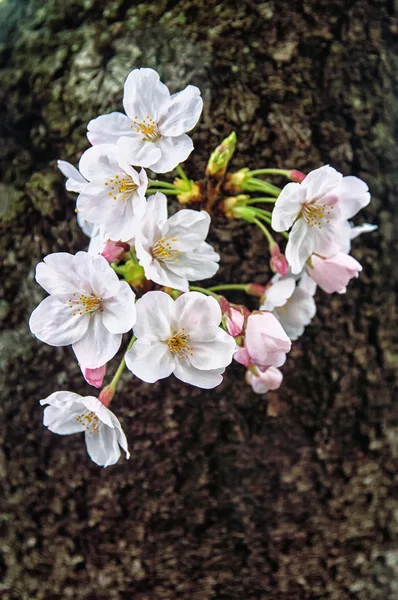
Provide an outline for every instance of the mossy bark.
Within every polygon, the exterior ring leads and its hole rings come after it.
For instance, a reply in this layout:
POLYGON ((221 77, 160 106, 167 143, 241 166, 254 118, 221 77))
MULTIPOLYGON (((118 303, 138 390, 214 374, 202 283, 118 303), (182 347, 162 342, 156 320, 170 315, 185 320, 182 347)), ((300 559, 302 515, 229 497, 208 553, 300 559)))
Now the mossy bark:
MULTIPOLYGON (((0 136, 2 284, 0 294, 2 398, 0 406, 1 539, 0 598, 130 600, 307 600, 394 600, 398 595, 398 413, 393 393, 397 363, 394 280, 397 270, 394 249, 398 171, 396 142, 398 21, 393 0, 313 0, 224 2, 187 0, 146 3, 50 0, 40 7, 34 2, 7 33, 0 50, 0 136), (38 400, 61 388, 89 394, 69 348, 54 349, 31 338, 27 326, 28 315, 43 297, 33 278, 35 264, 48 252, 80 250, 87 241, 76 224, 73 199, 66 193, 54 159, 61 158, 75 163, 86 146, 85 128, 89 118, 121 107, 122 85, 127 72, 135 66, 153 66, 174 91, 191 82, 201 87, 205 102, 203 118, 193 134, 195 150, 185 167, 192 178, 203 172, 209 152, 234 128, 239 138, 232 166, 296 168, 306 171, 325 162, 368 181, 374 200, 360 218, 379 224, 379 231, 355 241, 353 253, 365 269, 344 296, 318 294, 318 315, 288 356, 283 388, 264 397, 256 395, 245 385, 241 366, 231 366, 222 386, 211 392, 190 388, 173 379, 146 386, 126 375, 114 405, 129 438, 132 458, 103 471, 89 461, 80 436, 60 438, 44 430, 38 400)), ((210 234, 222 257, 219 281, 268 281, 268 261, 261 234, 251 226, 217 219, 210 234)))

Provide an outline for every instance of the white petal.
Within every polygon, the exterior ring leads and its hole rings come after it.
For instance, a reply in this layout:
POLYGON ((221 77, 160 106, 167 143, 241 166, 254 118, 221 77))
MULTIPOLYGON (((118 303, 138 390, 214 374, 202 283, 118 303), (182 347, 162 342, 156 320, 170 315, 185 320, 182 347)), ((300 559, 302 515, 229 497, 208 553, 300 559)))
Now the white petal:
POLYGON ((306 326, 310 323, 316 312, 316 305, 312 295, 308 293, 304 290, 297 287, 294 292, 291 298, 291 302, 287 303, 282 309, 276 309, 273 314, 277 317, 289 338, 293 341, 297 340, 303 333, 306 326))
POLYGON ((168 348, 167 344, 144 339, 137 339, 125 356, 126 364, 130 371, 138 378, 148 383, 154 383, 154 382, 167 377, 172 373, 175 367, 175 363, 171 353, 168 348))
POLYGON ((169 338, 171 329, 170 324, 171 317, 174 309, 174 302, 170 296, 164 292, 157 291, 148 292, 136 302, 137 320, 134 329, 134 334, 139 338, 143 338, 149 341, 161 340, 163 341, 169 338))
POLYGON ((190 137, 185 134, 175 137, 170 137, 162 136, 158 141, 154 143, 161 152, 161 157, 153 164, 151 166, 152 171, 159 173, 164 173, 172 171, 177 165, 185 161, 191 153, 193 149, 193 143, 190 137))
POLYGON ((146 278, 160 285, 179 290, 187 293, 189 289, 189 281, 182 275, 168 268, 169 263, 152 260, 148 264, 140 260, 140 264, 144 269, 146 278))
POLYGON ((130 286, 126 281, 120 282, 120 288, 118 294, 112 298, 103 302, 103 323, 108 330, 112 333, 124 333, 131 330, 136 321, 135 295, 130 286))
POLYGON ((35 278, 38 284, 50 294, 72 293, 78 291, 79 286, 77 277, 73 270, 74 256, 67 253, 54 253, 45 257, 43 262, 39 263, 36 268, 35 278))
POLYGON ((355 226, 351 227, 350 236, 351 240, 356 238, 363 233, 367 233, 372 232, 378 229, 378 227, 379 226, 371 224, 365 223, 359 226, 355 226))
POLYGON ((79 169, 83 176, 89 181, 101 181, 116 174, 120 169, 117 158, 117 150, 115 144, 99 144, 90 148, 84 152, 79 162, 79 169))
POLYGON ((160 158, 162 153, 156 142, 147 141, 139 134, 131 133, 129 137, 123 137, 119 139, 117 144, 118 148, 118 153, 122 155, 130 164, 147 168, 148 167, 152 168, 160 158))
POLYGON ((312 171, 308 174, 300 185, 306 196, 306 200, 310 201, 321 198, 333 190, 340 184, 343 179, 343 175, 328 165, 326 165, 312 171))
POLYGON ((88 129, 87 136, 92 145, 108 143, 115 144, 121 136, 130 135, 132 122, 127 116, 119 112, 114 112, 109 114, 100 116, 90 121, 87 128, 88 129))
POLYGON ((199 341, 189 340, 192 347, 192 356, 189 357, 189 362, 196 368, 202 370, 208 370, 224 368, 232 362, 233 355, 236 349, 236 344, 234 339, 226 332, 220 328, 210 327, 203 331, 203 335, 204 341, 199 341))
POLYGON ((101 313, 97 312, 91 315, 88 329, 84 336, 78 342, 73 344, 73 349, 78 360, 78 362, 89 368, 97 368, 103 365, 114 357, 120 347, 122 336, 121 334, 112 334, 104 326, 101 313))
POLYGON ((316 228, 310 228, 307 224, 304 218, 299 218, 295 223, 289 235, 289 239, 285 251, 285 255, 293 274, 299 273, 302 269, 306 260, 312 255, 314 248, 314 237, 313 230, 316 228))
POLYGON ((175 331, 179 331, 183 327, 194 339, 206 341, 200 334, 206 329, 212 326, 217 327, 221 321, 221 309, 217 301, 213 298, 197 292, 187 292, 176 299, 173 310, 172 325, 175 331))
POLYGON ((142 220, 141 220, 139 228, 137 232, 137 239, 143 240, 142 241, 143 246, 146 246, 145 241, 148 241, 149 246, 153 245, 155 238, 160 235, 161 229, 164 223, 166 222, 168 213, 167 210, 167 198, 163 193, 158 192, 155 194, 150 196, 147 200, 147 205, 146 212, 142 220))
POLYGON ((301 289, 309 294, 309 295, 314 296, 316 292, 317 286, 316 282, 309 275, 307 270, 304 270, 301 276, 300 280, 298 284, 298 288, 301 289))
POLYGON ((175 377, 188 384, 204 389, 213 389, 221 383, 223 378, 222 375, 226 369, 217 369, 204 371, 197 369, 183 360, 178 360, 176 366, 174 373, 175 377))
POLYGON ((117 434, 115 429, 102 425, 99 432, 91 433, 86 430, 85 439, 87 451, 90 457, 97 465, 105 467, 117 463, 121 454, 117 438, 117 434))
POLYGON ((182 209, 168 219, 162 228, 162 237, 176 238, 177 241, 173 243, 173 248, 182 252, 192 251, 203 243, 208 234, 211 220, 209 214, 204 211, 199 212, 191 209, 182 209))
POLYGON ((132 119, 138 116, 138 121, 145 119, 147 115, 157 123, 168 107, 170 103, 170 94, 167 86, 160 81, 158 73, 152 69, 148 68, 142 68, 140 69, 135 69, 129 73, 124 85, 124 92, 123 103, 126 114, 132 119))
POLYGON ((284 231, 290 229, 290 228, 297 217, 301 210, 301 201, 302 197, 301 193, 300 184, 291 182, 286 185, 282 190, 275 204, 272 214, 272 228, 276 231, 284 231))
POLYGON ((32 333, 40 340, 53 346, 66 346, 78 342, 85 334, 89 325, 89 317, 85 314, 81 315, 70 308, 68 295, 63 294, 46 297, 33 312, 29 321, 29 326, 32 333))
POLYGON ((109 427, 113 428, 112 413, 109 408, 104 405, 98 398, 91 396, 81 398, 82 403, 87 410, 94 413, 100 420, 103 423, 109 427))
POLYGON ((203 102, 200 96, 200 90, 195 86, 189 85, 184 90, 172 95, 170 104, 166 114, 159 123, 159 130, 162 135, 171 136, 178 136, 191 130, 195 126, 199 119, 203 106, 203 102))
POLYGON ((341 218, 348 219, 354 216, 363 208, 369 204, 370 200, 370 195, 367 184, 359 178, 352 176, 344 177, 338 189, 339 203, 341 218))
POLYGON ((65 186, 68 191, 77 192, 77 193, 81 192, 84 187, 87 183, 87 181, 73 165, 66 161, 58 160, 57 163, 58 168, 67 179, 65 186))
POLYGON ((188 281, 195 281, 207 279, 213 277, 219 269, 219 265, 218 262, 220 258, 208 244, 203 243, 203 246, 209 247, 210 250, 200 247, 191 252, 183 253, 179 256, 179 263, 167 263, 170 270, 181 276, 188 281))
POLYGON ((295 282, 294 278, 284 278, 277 281, 267 288, 265 294, 265 302, 260 306, 260 310, 272 311, 276 307, 280 306, 284 306, 293 293, 295 289, 295 282))
POLYGON ((120 286, 120 282, 116 274, 102 255, 90 255, 85 252, 78 252, 74 258, 74 268, 76 273, 80 279, 80 285, 85 291, 105 300, 113 297, 118 293, 120 286))
POLYGON ((63 410, 54 406, 48 406, 44 409, 43 418, 43 424, 52 432, 61 435, 67 435, 84 432, 85 428, 76 418, 82 413, 82 406, 77 403, 74 407, 67 410, 63 410))

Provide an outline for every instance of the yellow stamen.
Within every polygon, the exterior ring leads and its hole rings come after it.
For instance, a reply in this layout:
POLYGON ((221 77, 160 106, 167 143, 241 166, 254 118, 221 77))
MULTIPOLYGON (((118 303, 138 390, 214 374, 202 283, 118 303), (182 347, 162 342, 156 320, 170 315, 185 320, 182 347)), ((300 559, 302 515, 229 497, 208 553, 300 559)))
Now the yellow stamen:
POLYGON ((169 349, 171 353, 178 356, 178 358, 183 359, 190 356, 193 356, 192 348, 189 344, 189 340, 190 334, 186 334, 184 327, 181 330, 177 332, 171 337, 167 340, 167 344, 169 349))

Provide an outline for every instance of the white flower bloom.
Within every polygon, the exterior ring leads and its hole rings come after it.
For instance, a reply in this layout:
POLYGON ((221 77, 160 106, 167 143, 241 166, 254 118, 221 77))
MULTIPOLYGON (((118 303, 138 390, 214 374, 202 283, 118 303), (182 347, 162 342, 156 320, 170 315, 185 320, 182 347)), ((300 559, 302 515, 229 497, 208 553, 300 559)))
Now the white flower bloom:
POLYGON ((104 257, 97 255, 93 256, 82 251, 73 256, 67 253, 56 253, 48 255, 36 268, 36 280, 49 294, 33 312, 30 318, 29 325, 32 332, 40 340, 54 346, 65 346, 71 344, 79 363, 91 369, 98 368, 113 358, 120 346, 122 335, 133 327, 136 319, 135 296, 127 282, 121 282, 104 257))
POLYGON ((137 301, 137 322, 133 330, 138 339, 126 355, 126 365, 135 375, 144 381, 151 383, 174 374, 177 378, 189 384, 206 389, 214 388, 221 383, 225 367, 230 364, 236 347, 234 339, 219 327, 222 316, 220 306, 215 299, 196 292, 189 292, 182 295, 175 301, 164 292, 155 291, 147 293, 137 301))
POLYGON ((66 435, 84 432, 87 451, 90 457, 97 465, 106 467, 115 464, 119 459, 121 454, 119 446, 125 451, 127 460, 130 456, 128 449, 127 440, 117 417, 103 404, 96 398, 92 396, 83 397, 77 394, 67 391, 60 391, 52 394, 47 398, 40 401, 40 405, 48 405, 44 410, 43 423, 51 432, 62 435, 66 435))
POLYGON ((339 251, 344 237, 344 221, 355 215, 358 211, 369 203, 370 197, 367 185, 361 180, 355 177, 345 177, 330 166, 326 165, 309 173, 301 183, 290 183, 285 186, 277 200, 272 215, 272 228, 277 231, 285 231, 293 225, 286 249, 286 257, 293 273, 297 274, 301 271, 306 260, 314 253, 327 257, 332 255, 339 251))
POLYGON ((188 209, 181 210, 171 217, 167 219, 167 200, 164 194, 159 192, 149 198, 147 202, 147 211, 140 223, 140 227, 135 236, 135 244, 136 254, 140 264, 144 268, 146 277, 156 283, 184 291, 188 291, 189 287, 188 281, 195 281, 210 278, 216 273, 219 267, 218 262, 220 258, 210 245, 204 241, 208 233, 210 222, 210 215, 204 211, 200 212, 188 209))
POLYGON ((138 222, 144 215, 146 208, 146 201, 145 194, 148 184, 148 179, 144 169, 139 173, 125 161, 118 145, 106 144, 101 144, 88 149, 82 156, 79 163, 79 169, 88 182, 79 194, 77 201, 77 208, 82 217, 92 223, 103 224, 109 237, 113 240, 126 241, 134 235, 138 222))
POLYGON ((312 294, 296 285, 294 277, 287 277, 274 280, 263 296, 260 310, 269 310, 276 317, 282 326, 289 338, 293 341, 297 340, 303 333, 306 326, 310 323, 316 312, 316 306, 312 294))
POLYGON ((201 114, 203 104, 198 87, 190 85, 180 92, 170 95, 168 88, 160 80, 157 72, 149 68, 143 68, 132 70, 125 81, 123 102, 126 115, 116 112, 101 116, 89 122, 87 135, 91 144, 115 143, 121 138, 123 151, 131 164, 147 167, 158 173, 170 172, 180 163, 186 160, 193 149, 192 139, 185 134, 195 126, 201 114))

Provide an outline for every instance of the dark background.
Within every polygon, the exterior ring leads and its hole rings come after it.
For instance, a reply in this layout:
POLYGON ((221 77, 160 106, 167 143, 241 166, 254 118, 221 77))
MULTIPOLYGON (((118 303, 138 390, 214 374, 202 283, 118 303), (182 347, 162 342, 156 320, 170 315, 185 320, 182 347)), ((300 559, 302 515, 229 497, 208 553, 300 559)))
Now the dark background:
MULTIPOLYGON (((397 223, 397 145, 398 23, 393 0, 190 1, 146 2, 75 0, 20 3, 3 0, 0 5, 0 141, 1 283, 0 526, 0 599, 191 600, 393 600, 398 598, 398 411, 393 396, 397 359, 394 281, 398 267, 393 245, 397 223), (61 388, 89 395, 94 390, 84 383, 70 348, 51 348, 33 339, 27 327, 28 316, 44 295, 34 280, 34 265, 49 252, 80 250, 88 242, 76 224, 73 198, 64 191, 64 181, 54 164, 58 157, 75 163, 86 146, 85 127, 90 118, 121 107, 122 83, 131 68, 153 66, 174 92, 193 82, 201 88, 205 103, 203 118, 193 134, 195 150, 185 166, 190 177, 201 177, 210 151, 234 128, 239 142, 232 166, 299 168, 305 172, 328 162, 345 174, 355 174, 368 181, 374 200, 355 221, 377 223, 379 230, 355 240, 353 253, 365 270, 344 296, 317 293, 318 314, 287 358, 284 387, 266 396, 255 395, 243 380, 244 368, 231 365, 223 384, 212 392, 189 387, 172 378, 149 386, 126 374, 113 406, 127 433, 133 457, 103 471, 88 459, 82 436, 60 437, 45 431, 38 400, 61 388)), ((211 239, 223 255, 218 281, 268 281, 268 260, 261 235, 249 225, 214 220, 211 239)))

